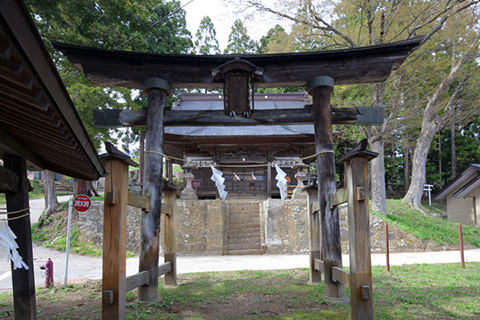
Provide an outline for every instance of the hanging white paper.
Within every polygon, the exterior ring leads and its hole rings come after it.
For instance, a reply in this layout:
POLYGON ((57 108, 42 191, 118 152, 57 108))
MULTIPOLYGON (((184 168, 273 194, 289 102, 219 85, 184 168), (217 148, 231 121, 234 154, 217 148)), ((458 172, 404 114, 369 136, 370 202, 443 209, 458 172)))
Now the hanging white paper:
POLYGON ((253 172, 251 173, 252 177, 253 180, 257 180, 257 179, 254 174, 253 172))
POLYGON ((7 252, 6 253, 7 258, 12 261, 14 269, 23 268, 28 270, 29 268, 24 262, 18 251, 18 246, 15 240, 18 237, 14 233, 8 226, 6 223, 0 223, 0 249, 4 249, 2 250, 7 252))
POLYGON ((287 198, 287 180, 284 178, 288 175, 277 165, 276 164, 275 168, 277 172, 276 178, 277 182, 276 186, 278 187, 280 191, 281 199, 284 200, 287 198))
POLYGON ((219 170, 211 166, 212 173, 211 180, 216 183, 215 184, 217 188, 219 195, 222 200, 225 200, 227 196, 228 192, 225 191, 225 186, 224 184, 225 178, 223 178, 223 173, 219 170))

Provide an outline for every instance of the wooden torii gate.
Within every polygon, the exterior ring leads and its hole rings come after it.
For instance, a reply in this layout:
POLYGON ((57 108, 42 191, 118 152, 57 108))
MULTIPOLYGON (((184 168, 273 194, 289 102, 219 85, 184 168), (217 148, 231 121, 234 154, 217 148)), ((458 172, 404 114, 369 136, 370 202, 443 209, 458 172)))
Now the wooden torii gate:
MULTIPOLYGON (((319 52, 259 55, 221 55, 207 56, 185 55, 166 55, 103 50, 53 42, 54 47, 63 52, 94 84, 143 88, 148 97, 148 106, 145 112, 129 113, 130 119, 120 112, 114 113, 115 118, 109 118, 109 114, 103 114, 104 124, 146 124, 145 189, 150 201, 150 210, 144 214, 142 224, 142 242, 140 260, 140 273, 147 270, 150 278, 147 285, 139 287, 139 300, 152 301, 157 298, 159 241, 162 192, 162 167, 165 124, 180 126, 207 126, 314 123, 315 135, 318 191, 317 196, 321 228, 311 228, 311 238, 321 237, 323 259, 312 254, 312 273, 322 271, 325 275, 325 294, 331 301, 344 301, 343 285, 348 277, 352 292, 352 302, 363 301, 362 308, 353 303, 352 313, 353 319, 373 319, 373 313, 371 285, 369 246, 350 254, 359 269, 354 271, 362 276, 343 276, 338 211, 335 201, 343 193, 337 193, 336 187, 332 129, 332 119, 337 122, 340 109, 332 110, 330 103, 330 96, 335 84, 373 83, 385 80, 396 67, 419 45, 423 37, 393 43, 343 50, 323 51, 319 52), (208 114, 204 112, 165 112, 165 98, 173 88, 224 88, 224 114, 208 114), (253 94, 255 87, 307 87, 313 98, 313 105, 302 110, 255 112, 253 94)), ((368 241, 368 210, 366 211, 367 188, 364 179, 366 175, 366 161, 373 156, 363 150, 347 159, 349 194, 351 213, 350 228, 355 231, 352 237, 357 243, 361 240, 368 241), (359 207, 363 215, 357 214, 359 207)), ((343 111, 349 122, 356 123, 361 115, 367 124, 371 114, 378 119, 378 112, 365 109, 353 109, 343 111)), ((311 277, 315 282, 320 280, 318 274, 311 277)), ((113 292, 112 299, 120 296, 113 292)))

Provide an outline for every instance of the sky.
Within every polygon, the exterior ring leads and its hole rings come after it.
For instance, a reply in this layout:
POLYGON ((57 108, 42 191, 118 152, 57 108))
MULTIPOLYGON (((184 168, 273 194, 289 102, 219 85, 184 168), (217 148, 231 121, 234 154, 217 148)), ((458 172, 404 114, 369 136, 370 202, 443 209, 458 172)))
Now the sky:
MULTIPOLYGON (((280 19, 268 14, 255 14, 240 12, 240 8, 235 5, 232 0, 180 0, 186 12, 187 27, 194 38, 197 29, 202 18, 206 15, 210 16, 217 32, 217 37, 221 50, 225 49, 228 41, 228 36, 231 30, 232 25, 235 19, 240 18, 246 27, 249 35, 252 39, 258 40, 268 32, 268 30, 278 24, 282 25, 287 31, 291 29, 291 23, 285 20, 280 19)), ((274 0, 266 0, 265 3, 274 4, 274 0)))

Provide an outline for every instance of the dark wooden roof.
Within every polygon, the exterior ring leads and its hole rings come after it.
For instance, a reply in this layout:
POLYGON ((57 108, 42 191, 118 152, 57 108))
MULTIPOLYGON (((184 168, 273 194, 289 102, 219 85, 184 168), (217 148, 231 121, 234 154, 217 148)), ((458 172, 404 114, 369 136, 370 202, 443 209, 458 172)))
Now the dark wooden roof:
POLYGON ((11 153, 22 155, 30 162, 41 168, 50 170, 77 178, 92 180, 104 175, 105 171, 84 127, 32 20, 22 1, 12 0, 1 0, 0 5, 0 154, 11 153))
POLYGON ((467 196, 467 194, 480 185, 480 164, 472 164, 459 174, 451 181, 441 190, 432 197, 436 200, 444 200, 450 195, 455 198, 462 198, 467 196))
MULTIPOLYGON (((308 124, 292 125, 288 124, 282 125, 266 125, 246 126, 239 124, 232 126, 177 126, 165 127, 165 143, 179 145, 221 145, 225 146, 246 145, 285 144, 287 143, 314 144, 314 129, 313 124, 308 124)), ((172 112, 179 111, 189 111, 194 110, 201 111, 205 110, 210 111, 223 111, 223 96, 212 94, 195 94, 181 93, 172 107, 172 112)), ((257 111, 267 109, 277 110, 287 108, 303 110, 306 97, 304 92, 280 94, 259 94, 255 95, 255 108, 257 111)))
POLYGON ((126 154, 122 152, 118 149, 110 142, 106 141, 105 144, 106 153, 99 155, 100 159, 104 161, 111 159, 114 159, 119 160, 131 166, 138 167, 139 165, 134 161, 126 154))
POLYGON ((143 53, 122 51, 111 51, 54 42, 53 46, 64 53, 72 63, 78 67, 92 83, 109 86, 122 86, 134 88, 142 88, 144 79, 151 77, 161 77, 168 81, 172 87, 181 88, 222 88, 222 83, 214 81, 213 71, 223 64, 234 59, 243 59, 263 70, 263 76, 255 82, 257 87, 292 87, 305 86, 307 82, 315 76, 323 75, 332 76, 337 84, 371 83, 385 80, 390 74, 392 70, 399 66, 412 50, 419 45, 424 37, 419 37, 393 43, 349 49, 300 53, 265 54, 261 55, 252 54, 230 55, 182 55, 143 53))

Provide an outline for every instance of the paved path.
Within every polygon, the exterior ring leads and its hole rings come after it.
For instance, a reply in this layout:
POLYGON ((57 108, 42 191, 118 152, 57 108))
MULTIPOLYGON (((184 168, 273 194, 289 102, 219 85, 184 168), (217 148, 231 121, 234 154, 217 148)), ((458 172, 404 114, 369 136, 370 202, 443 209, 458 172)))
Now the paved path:
MULTIPOLYGON (((215 271, 251 270, 264 270, 302 268, 308 268, 308 255, 261 255, 257 256, 183 256, 177 257, 177 273, 185 273, 215 271)), ((438 252, 392 253, 390 257, 391 265, 426 263, 430 264, 443 263, 459 263, 460 255, 458 251, 442 251, 438 252)), ((44 282, 43 271, 39 270, 49 256, 54 262, 54 271, 55 281, 57 285, 64 282, 65 262, 65 252, 48 249, 34 245, 33 249, 35 270, 35 282, 37 286, 43 286, 44 282)), ((102 263, 101 257, 89 257, 71 254, 69 264, 69 281, 79 281, 85 279, 101 279, 102 263)), ((10 263, 4 258, 0 257, 0 290, 7 291, 11 288, 10 263)), ((127 258, 127 275, 138 273, 138 257, 127 258)), ((480 249, 465 250, 465 262, 480 261, 480 249)), ((372 254, 372 265, 385 265, 385 254, 372 254)), ((34 210, 40 210, 43 199, 31 201, 32 215, 34 210)), ((348 255, 343 255, 344 264, 348 265, 348 255)))

